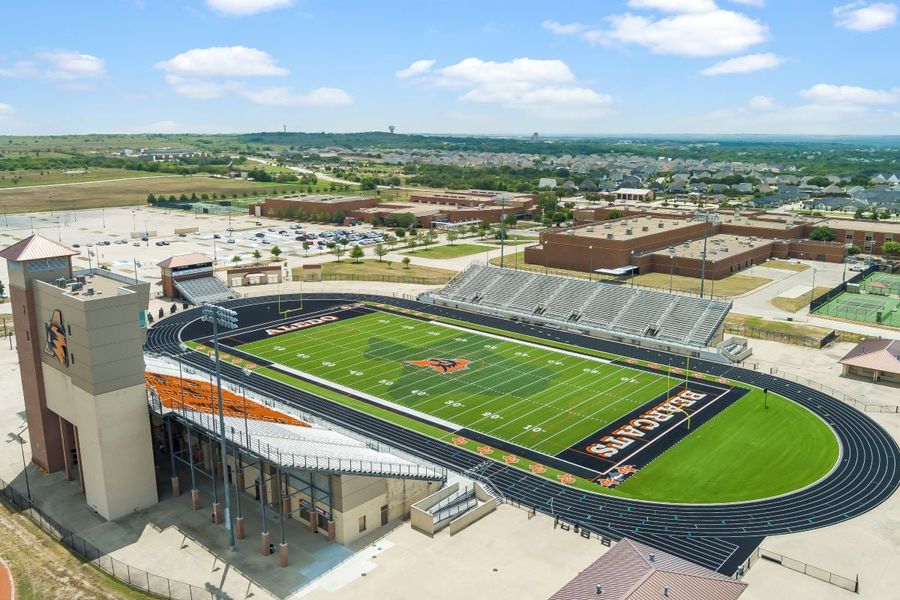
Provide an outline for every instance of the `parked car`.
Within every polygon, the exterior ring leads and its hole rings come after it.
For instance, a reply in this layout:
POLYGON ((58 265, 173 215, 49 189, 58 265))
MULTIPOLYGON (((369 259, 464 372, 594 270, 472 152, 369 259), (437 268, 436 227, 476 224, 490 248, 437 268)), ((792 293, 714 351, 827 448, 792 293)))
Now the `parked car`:
POLYGON ((233 238, 228 238, 225 243, 232 244, 236 243, 235 239, 233 238))
POLYGON ((213 239, 221 239, 221 235, 216 233, 214 234, 213 235, 213 239))

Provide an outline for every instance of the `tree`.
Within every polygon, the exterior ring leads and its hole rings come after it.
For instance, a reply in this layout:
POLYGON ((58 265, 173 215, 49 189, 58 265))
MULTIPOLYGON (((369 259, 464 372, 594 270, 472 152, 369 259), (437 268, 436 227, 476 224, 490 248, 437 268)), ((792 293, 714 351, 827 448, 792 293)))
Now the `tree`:
POLYGON ((272 247, 270 251, 273 257, 277 260, 278 258, 282 253, 282 251, 278 245, 272 247))
POLYGON ((625 215, 623 211, 615 209, 608 212, 605 217, 605 220, 610 220, 623 218, 625 215))
POLYGON ((886 240, 882 246, 882 252, 886 255, 893 256, 891 257, 900 255, 900 241, 886 240))
POLYGON ((404 238, 406 235, 406 230, 401 228, 396 228, 395 233, 397 238, 404 238))
POLYGON ((404 269, 408 269, 411 261, 410 257, 406 256, 402 259, 403 266, 404 264, 404 269))
POLYGON ((813 229, 810 234, 810 239, 817 241, 833 241, 837 238, 834 230, 827 226, 822 225, 813 229))
POLYGON ((147 204, 151 205, 155 204, 157 200, 155 195, 151 193, 148 195, 146 200, 147 204))
POLYGON ((345 222, 345 212, 341 209, 337 209, 334 213, 331 220, 334 224, 341 225, 345 222))
POLYGON ((302 247, 304 251, 304 255, 307 256, 310 245, 309 241, 304 240, 302 243, 302 247))
POLYGON ((376 244, 373 250, 378 259, 379 262, 382 262, 382 258, 388 253, 388 249, 382 244, 376 244))
POLYGON ((252 254, 252 255, 258 265, 262 256, 261 251, 260 253, 259 249, 255 249, 252 254))
POLYGON ((0 298, 6 297, 5 296, 5 285, 1 280, 0 282, 0 298))
POLYGON ((235 265, 236 267, 241 261, 241 259, 239 255, 234 255, 231 260, 235 265))
POLYGON ((345 248, 337 244, 333 244, 330 248, 330 252, 337 258, 337 262, 341 262, 341 257, 345 252, 345 248))
POLYGON ((807 180, 807 184, 812 185, 819 187, 828 187, 831 183, 829 179, 823 176, 817 176, 811 178, 807 180))
POLYGON ((518 220, 515 214, 509 214, 504 217, 503 222, 506 226, 511 227, 515 227, 518 220))
POLYGON ((855 256, 861 253, 861 249, 857 246, 856 245, 852 245, 847 249, 847 254, 850 256, 855 256))
POLYGON ((459 235, 456 230, 450 230, 447 234, 447 238, 450 245, 453 245, 456 240, 458 239, 459 235))
POLYGON ((365 255, 362 247, 358 245, 354 245, 350 253, 350 257, 353 258, 356 263, 359 263, 361 258, 365 255))

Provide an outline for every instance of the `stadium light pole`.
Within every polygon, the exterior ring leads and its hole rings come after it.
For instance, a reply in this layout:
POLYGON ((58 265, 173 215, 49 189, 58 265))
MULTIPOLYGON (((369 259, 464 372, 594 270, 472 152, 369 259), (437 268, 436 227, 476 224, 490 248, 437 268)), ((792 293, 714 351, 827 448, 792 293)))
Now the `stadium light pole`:
POLYGON ((809 299, 810 305, 814 299, 815 285, 816 267, 815 269, 813 266, 812 273, 812 287, 810 291, 810 301, 809 299))
POLYGON ((705 272, 707 256, 707 245, 709 229, 709 219, 710 213, 707 211, 704 215, 705 225, 703 243, 703 249, 701 253, 702 260, 701 265, 701 276, 700 297, 703 298, 704 294, 705 276, 705 272))
POLYGON ((844 247, 843 271, 842 276, 842 282, 846 281, 846 276, 847 264, 849 256, 849 251, 853 244, 845 244, 844 247))
POLYGON ((672 294, 674 272, 675 256, 676 252, 674 246, 669 246, 668 250, 670 257, 670 278, 669 293, 672 294))
POLYGON ((231 518, 231 501, 229 487, 227 465, 227 450, 226 446, 224 414, 221 383, 219 343, 219 325, 228 329, 237 329, 238 318, 236 311, 215 304, 207 304, 202 307, 202 320, 212 323, 215 354, 215 369, 219 418, 220 448, 223 476, 223 496, 225 500, 225 525, 229 535, 229 550, 235 551, 235 538, 231 518))
POLYGON ((593 270, 592 266, 593 256, 593 247, 591 244, 589 247, 589 281, 592 281, 592 276, 593 270))

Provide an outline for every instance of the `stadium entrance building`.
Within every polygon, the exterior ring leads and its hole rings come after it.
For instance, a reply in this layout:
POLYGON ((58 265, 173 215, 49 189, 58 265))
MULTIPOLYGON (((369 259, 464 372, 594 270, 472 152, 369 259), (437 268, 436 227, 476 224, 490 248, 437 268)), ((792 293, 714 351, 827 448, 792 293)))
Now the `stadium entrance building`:
POLYGON ((0 252, 9 263, 10 293, 27 420, 34 464, 50 473, 64 471, 68 480, 78 479, 90 507, 105 519, 115 519, 157 503, 157 493, 149 421, 147 417, 143 348, 150 284, 99 269, 80 271, 72 270, 72 258, 77 252, 34 234, 0 252))

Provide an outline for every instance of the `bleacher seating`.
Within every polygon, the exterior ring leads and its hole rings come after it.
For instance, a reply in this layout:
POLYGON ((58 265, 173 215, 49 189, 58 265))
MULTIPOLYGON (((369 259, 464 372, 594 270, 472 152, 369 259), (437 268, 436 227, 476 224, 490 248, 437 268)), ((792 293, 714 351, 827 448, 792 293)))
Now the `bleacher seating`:
POLYGON ((234 298, 237 296, 232 289, 228 287, 225 283, 214 277, 203 277, 203 278, 175 281, 174 285, 184 299, 198 307, 205 303, 215 303, 234 298))
POLYGON ((473 265, 440 290, 430 295, 435 300, 454 303, 465 303, 512 315, 527 316, 550 322, 576 322, 582 327, 697 346, 708 346, 730 308, 730 303, 629 287, 621 285, 477 265, 473 265))

